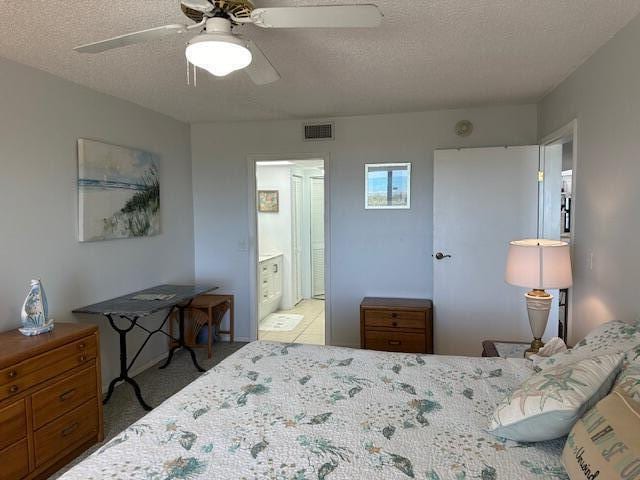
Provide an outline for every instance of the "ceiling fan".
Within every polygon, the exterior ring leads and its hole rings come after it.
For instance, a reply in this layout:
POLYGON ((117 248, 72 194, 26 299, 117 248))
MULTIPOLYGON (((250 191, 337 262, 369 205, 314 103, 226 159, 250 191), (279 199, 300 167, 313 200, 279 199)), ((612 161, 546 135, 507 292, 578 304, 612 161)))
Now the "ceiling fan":
POLYGON ((319 28, 376 27, 381 24, 382 16, 377 6, 369 4, 295 7, 256 8, 249 0, 181 0, 181 11, 196 24, 191 25, 173 24, 153 28, 118 36, 105 40, 76 47, 74 50, 81 53, 99 53, 108 50, 152 40, 170 35, 183 34, 193 30, 200 33, 188 41, 185 54, 189 63, 220 77, 226 76, 234 71, 244 69, 253 82, 258 85, 264 85, 278 80, 280 76, 271 63, 255 43, 233 32, 233 28, 240 25, 251 24, 263 28, 319 28))

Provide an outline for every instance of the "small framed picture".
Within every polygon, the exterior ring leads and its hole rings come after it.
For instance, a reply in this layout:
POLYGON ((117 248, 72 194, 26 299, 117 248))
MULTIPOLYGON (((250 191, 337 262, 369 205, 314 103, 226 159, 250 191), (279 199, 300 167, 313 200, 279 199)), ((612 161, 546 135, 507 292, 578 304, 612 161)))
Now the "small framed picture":
POLYGON ((411 163, 387 163, 385 164, 365 164, 365 209, 410 209, 411 163))
POLYGON ((258 190, 258 211, 266 213, 279 213, 279 191, 275 190, 258 190))

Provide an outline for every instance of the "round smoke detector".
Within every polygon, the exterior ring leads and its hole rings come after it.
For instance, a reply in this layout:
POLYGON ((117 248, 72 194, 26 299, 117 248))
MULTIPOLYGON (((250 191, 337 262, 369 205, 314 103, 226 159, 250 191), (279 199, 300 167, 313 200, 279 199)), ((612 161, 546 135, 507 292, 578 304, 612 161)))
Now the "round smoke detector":
POLYGON ((470 136, 473 131, 473 125, 470 121, 466 120, 462 120, 458 122, 457 122, 455 126, 455 133, 459 136, 463 137, 467 137, 470 136))

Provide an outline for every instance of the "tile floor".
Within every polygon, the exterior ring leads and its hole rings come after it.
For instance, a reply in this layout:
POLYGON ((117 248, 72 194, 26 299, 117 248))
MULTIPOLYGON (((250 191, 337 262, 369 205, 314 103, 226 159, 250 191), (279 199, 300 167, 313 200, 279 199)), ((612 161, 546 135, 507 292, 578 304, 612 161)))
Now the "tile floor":
POLYGON ((325 345, 325 304, 324 300, 306 299, 302 301, 291 310, 276 312, 283 313, 299 314, 304 316, 303 320, 298 324, 294 330, 286 332, 258 331, 258 338, 261 340, 269 340, 281 342, 310 344, 321 345, 325 345))

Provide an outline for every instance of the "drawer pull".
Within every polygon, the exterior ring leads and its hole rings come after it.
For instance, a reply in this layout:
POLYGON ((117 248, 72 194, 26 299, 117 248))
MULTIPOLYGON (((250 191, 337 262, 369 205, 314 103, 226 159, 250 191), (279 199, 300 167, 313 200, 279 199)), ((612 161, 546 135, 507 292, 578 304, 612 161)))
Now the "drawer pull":
POLYGON ((75 388, 66 391, 59 395, 60 402, 61 401, 65 401, 72 397, 76 390, 75 388))
POLYGON ((392 318, 397 318, 398 316, 399 315, 395 312, 394 311, 391 315, 392 318))
POLYGON ((9 392, 12 394, 14 394, 18 392, 19 390, 19 386, 17 385, 13 385, 9 388, 9 392))
POLYGON ((74 422, 74 423, 67 427, 61 431, 61 436, 64 437, 68 436, 69 435, 75 431, 79 426, 79 424, 78 422, 74 422))
POLYGON ((78 345, 78 349, 80 350, 84 350, 86 348, 86 344, 84 342, 79 344, 78 345))
POLYGON ((401 342, 396 340, 389 340, 388 343, 390 345, 394 345, 396 346, 401 344, 401 342))
POLYGON ((12 370, 8 372, 8 377, 11 378, 15 378, 17 376, 17 372, 16 370, 12 370))
POLYGON ((80 355, 78 358, 79 361, 81 362, 85 362, 87 359, 88 358, 84 355, 80 355))
POLYGON ((398 325, 398 323, 394 321, 393 323, 392 321, 392 326, 395 327, 399 326, 398 325))

